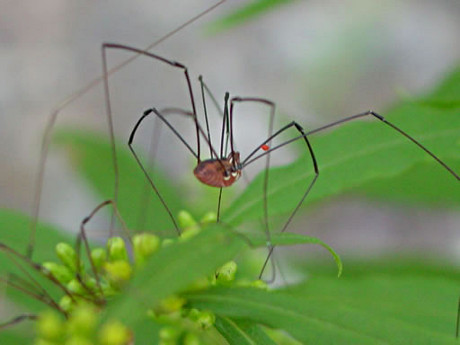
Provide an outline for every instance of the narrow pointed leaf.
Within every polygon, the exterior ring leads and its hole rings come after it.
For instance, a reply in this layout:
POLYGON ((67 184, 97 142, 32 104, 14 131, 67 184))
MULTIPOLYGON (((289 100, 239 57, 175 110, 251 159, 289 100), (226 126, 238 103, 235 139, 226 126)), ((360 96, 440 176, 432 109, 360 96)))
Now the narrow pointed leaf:
POLYGON ((223 335, 230 345, 273 345, 275 344, 271 338, 267 335, 263 331, 260 326, 254 325, 247 325, 243 328, 236 322, 229 318, 217 316, 216 319, 215 326, 219 332, 223 335))
POLYGON ((108 307, 107 317, 118 319, 133 327, 144 319, 146 315, 142 311, 156 306, 164 298, 184 290, 197 280, 210 275, 220 266, 234 257, 246 244, 239 238, 218 225, 214 224, 201 231, 198 235, 186 241, 180 241, 163 248, 148 261, 145 268, 136 275, 125 292, 113 304, 108 307), (141 312, 133 313, 133 309, 141 312))

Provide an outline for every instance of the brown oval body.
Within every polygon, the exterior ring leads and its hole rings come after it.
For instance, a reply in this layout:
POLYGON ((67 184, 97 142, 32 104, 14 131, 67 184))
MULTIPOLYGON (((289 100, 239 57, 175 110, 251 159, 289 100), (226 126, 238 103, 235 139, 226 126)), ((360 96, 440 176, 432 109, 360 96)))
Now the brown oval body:
POLYGON ((240 170, 232 171, 232 164, 230 159, 225 159, 221 160, 215 159, 209 159, 199 163, 194 170, 194 174, 199 181, 209 186, 218 187, 218 188, 231 186, 240 176, 241 172, 240 170))

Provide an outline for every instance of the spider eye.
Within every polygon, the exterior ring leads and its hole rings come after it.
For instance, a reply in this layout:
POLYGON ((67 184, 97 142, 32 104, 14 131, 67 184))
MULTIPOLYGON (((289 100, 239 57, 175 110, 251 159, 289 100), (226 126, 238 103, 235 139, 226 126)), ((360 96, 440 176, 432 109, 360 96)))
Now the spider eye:
POLYGON ((232 176, 226 173, 223 178, 225 180, 223 181, 227 181, 230 180, 232 176))

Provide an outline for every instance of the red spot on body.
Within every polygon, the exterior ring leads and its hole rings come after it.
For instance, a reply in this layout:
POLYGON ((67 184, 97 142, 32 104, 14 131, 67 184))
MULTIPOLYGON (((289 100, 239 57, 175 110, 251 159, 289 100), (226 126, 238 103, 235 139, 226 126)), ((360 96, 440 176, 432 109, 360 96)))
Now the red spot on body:
POLYGON ((265 151, 267 151, 271 148, 269 146, 264 144, 265 145, 261 145, 261 149, 265 151))

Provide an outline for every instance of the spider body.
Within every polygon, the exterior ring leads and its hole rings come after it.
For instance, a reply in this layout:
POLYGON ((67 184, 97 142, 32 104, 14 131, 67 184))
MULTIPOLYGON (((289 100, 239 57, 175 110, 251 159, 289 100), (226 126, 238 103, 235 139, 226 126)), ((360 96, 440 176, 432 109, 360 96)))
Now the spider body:
POLYGON ((240 158, 240 152, 231 152, 227 158, 219 159, 208 159, 198 163, 193 172, 196 178, 201 182, 209 186, 221 188, 230 186, 238 180, 241 175, 240 158))

